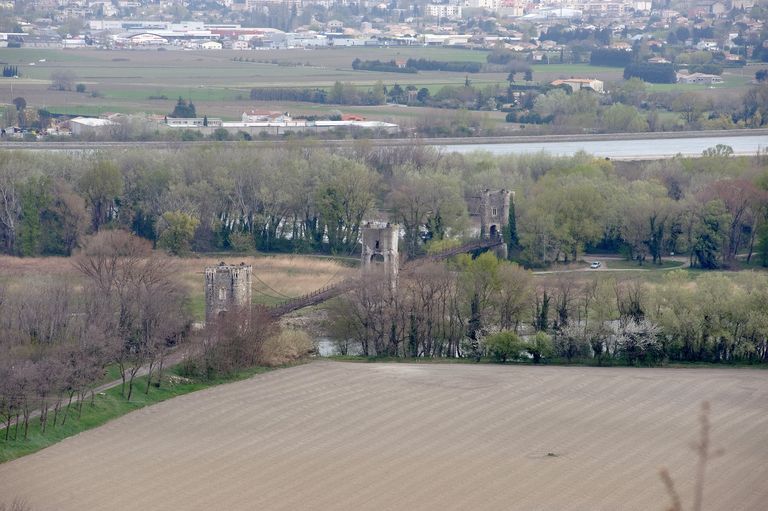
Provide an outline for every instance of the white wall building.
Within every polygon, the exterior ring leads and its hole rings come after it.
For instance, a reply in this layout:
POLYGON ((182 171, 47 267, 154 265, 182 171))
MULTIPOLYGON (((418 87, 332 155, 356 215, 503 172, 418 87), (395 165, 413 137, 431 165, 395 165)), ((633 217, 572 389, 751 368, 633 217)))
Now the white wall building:
POLYGON ((438 4, 428 4, 425 11, 428 16, 439 18, 461 18, 462 14, 462 6, 458 5, 438 4))

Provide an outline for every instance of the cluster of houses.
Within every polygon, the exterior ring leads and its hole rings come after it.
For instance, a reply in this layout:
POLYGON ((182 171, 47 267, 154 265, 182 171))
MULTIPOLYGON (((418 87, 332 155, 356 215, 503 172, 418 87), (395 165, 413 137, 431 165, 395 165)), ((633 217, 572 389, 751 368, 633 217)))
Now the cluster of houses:
POLYGON ((20 31, 0 35, 0 45, 77 48, 92 46, 108 48, 156 48, 218 50, 229 49, 240 50, 361 46, 432 45, 490 48, 502 45, 508 49, 527 53, 529 60, 540 61, 563 46, 540 36, 552 25, 561 25, 568 30, 606 28, 612 30, 612 44, 634 44, 639 35, 649 44, 662 46, 666 43, 649 35, 680 27, 703 30, 720 20, 741 26, 726 38, 683 41, 691 50, 720 51, 733 46, 734 37, 763 37, 765 20, 751 18, 747 13, 754 5, 754 0, 690 0, 675 4, 650 0, 436 0, 408 3, 373 0, 215 0, 206 3, 206 11, 194 11, 200 2, 156 0, 29 0, 32 8, 50 15, 18 20, 20 31), (303 13, 312 13, 306 24, 265 23, 260 29, 243 25, 248 18, 269 19, 287 11, 291 20, 307 20, 303 13), (64 34, 68 20, 81 19, 85 24, 78 34, 64 34), (316 11, 334 12, 346 12, 342 19, 316 17, 316 11), (189 9, 188 21, 178 21, 178 7, 189 9), (532 28, 522 31, 514 28, 518 19, 532 28))

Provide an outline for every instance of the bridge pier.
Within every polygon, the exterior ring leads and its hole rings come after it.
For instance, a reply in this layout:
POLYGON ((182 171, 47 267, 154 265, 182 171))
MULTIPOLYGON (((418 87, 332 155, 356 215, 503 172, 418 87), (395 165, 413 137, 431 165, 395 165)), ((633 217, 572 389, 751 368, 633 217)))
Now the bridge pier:
POLYGON ((228 265, 222 262, 215 266, 206 267, 205 276, 206 323, 214 322, 222 313, 250 308, 252 303, 252 266, 243 264, 237 265, 228 265))
POLYGON ((384 274, 390 282, 391 287, 395 287, 399 269, 399 253, 398 249, 399 237, 399 225, 387 223, 385 227, 375 226, 369 222, 362 229, 361 269, 364 276, 378 274, 384 274))
MULTIPOLYGON (((504 233, 509 224, 509 218, 511 202, 513 199, 513 192, 504 189, 498 190, 491 190, 487 189, 481 194, 479 211, 480 219, 480 233, 481 239, 492 240, 503 240, 504 233)), ((508 256, 508 248, 507 243, 502 243, 494 248, 495 253, 499 259, 506 259, 508 256)))

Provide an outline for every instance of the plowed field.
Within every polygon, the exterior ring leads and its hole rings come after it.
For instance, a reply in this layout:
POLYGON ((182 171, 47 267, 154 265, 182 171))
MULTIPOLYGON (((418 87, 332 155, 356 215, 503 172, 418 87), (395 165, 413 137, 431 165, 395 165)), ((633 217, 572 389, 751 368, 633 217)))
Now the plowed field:
POLYGON ((668 467, 688 509, 696 460, 689 444, 697 438, 700 403, 711 401, 712 445, 725 453, 707 465, 705 510, 764 510, 768 505, 768 372, 756 370, 590 368, 432 364, 365 364, 317 362, 180 397, 133 413, 30 456, 0 466, 0 501, 23 497, 34 511, 149 510, 663 510, 669 503, 657 470, 668 467))

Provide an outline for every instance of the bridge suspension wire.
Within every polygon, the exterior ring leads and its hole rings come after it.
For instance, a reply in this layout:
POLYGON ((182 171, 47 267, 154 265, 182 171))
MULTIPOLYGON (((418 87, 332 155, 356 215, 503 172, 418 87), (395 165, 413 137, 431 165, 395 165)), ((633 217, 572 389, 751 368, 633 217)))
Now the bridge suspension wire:
MULTIPOLYGON (((289 296, 273 288, 268 284, 261 279, 256 274, 252 274, 256 281, 260 283, 265 287, 280 296, 286 299, 293 299, 294 297, 289 296)), ((264 294, 266 293, 261 293, 264 294)))

